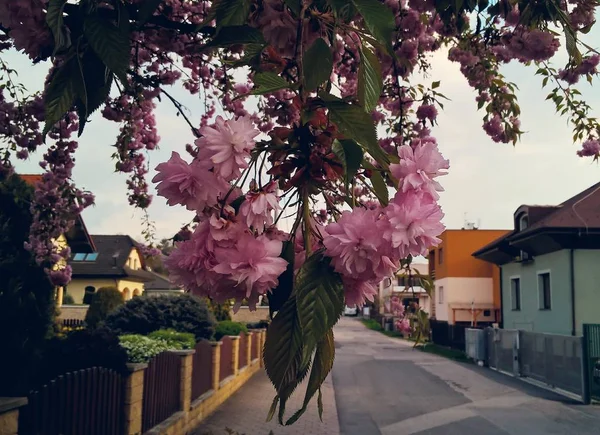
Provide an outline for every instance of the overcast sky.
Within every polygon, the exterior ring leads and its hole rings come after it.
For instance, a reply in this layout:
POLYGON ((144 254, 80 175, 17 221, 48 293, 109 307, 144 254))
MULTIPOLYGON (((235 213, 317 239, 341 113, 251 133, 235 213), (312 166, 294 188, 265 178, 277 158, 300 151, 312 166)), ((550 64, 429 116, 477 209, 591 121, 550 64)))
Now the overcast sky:
MULTIPOLYGON (((550 89, 541 89, 541 77, 534 76, 535 68, 516 65, 504 68, 502 72, 520 87, 519 101, 522 111, 522 129, 526 132, 516 146, 494 143, 481 129, 483 113, 476 110, 475 95, 459 72, 458 64, 449 62, 441 52, 433 58, 431 77, 425 81, 441 80, 441 92, 451 99, 438 119, 439 125, 434 128, 433 135, 437 137, 441 151, 451 162, 450 174, 440 179, 445 189, 440 199, 445 215, 444 222, 448 228, 462 228, 465 219, 481 223, 481 229, 512 228, 512 214, 520 204, 557 204, 600 181, 600 167, 590 160, 577 157, 575 153, 580 145, 573 145, 567 120, 554 113, 553 103, 544 100, 550 89)), ((141 230, 141 214, 128 205, 125 189, 126 176, 114 173, 114 164, 110 157, 119 126, 96 113, 86 128, 76 155, 75 182, 81 187, 91 190, 96 196, 96 205, 84 212, 83 217, 91 234, 128 234, 139 239, 141 230)), ((152 177, 155 165, 168 158, 173 149, 183 154, 185 145, 194 139, 184 120, 176 116, 176 109, 167 101, 162 101, 156 113, 160 138, 160 149, 149 154, 152 177)), ((183 207, 167 207, 163 198, 156 197, 148 212, 155 223, 158 237, 169 237, 193 217, 183 207)), ((48 65, 33 67, 24 55, 7 55, 7 60, 18 69, 21 79, 31 91, 41 86, 48 65)), ((173 89, 173 94, 189 108, 191 119, 199 122, 202 106, 198 97, 191 97, 180 89, 173 89)), ((18 164, 17 170, 22 173, 39 173, 40 154, 31 156, 28 162, 18 164)), ((587 84, 578 86, 592 107, 600 107, 600 93, 587 84)), ((600 30, 586 36, 591 41, 598 40, 600 30)))

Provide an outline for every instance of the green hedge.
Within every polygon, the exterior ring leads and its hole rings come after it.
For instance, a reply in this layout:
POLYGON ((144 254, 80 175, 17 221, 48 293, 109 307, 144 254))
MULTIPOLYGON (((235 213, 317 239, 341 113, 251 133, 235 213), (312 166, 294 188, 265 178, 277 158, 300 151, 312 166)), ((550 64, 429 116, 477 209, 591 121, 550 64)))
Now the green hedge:
POLYGON ((215 340, 219 340, 223 337, 228 335, 233 336, 240 335, 242 332, 247 333, 248 331, 247 327, 242 323, 230 321, 222 321, 217 324, 215 331, 215 340))
POLYGON ((155 331, 149 334, 148 337, 155 340, 162 340, 166 342, 170 345, 178 349, 194 349, 196 342, 194 334, 190 333, 177 332, 176 330, 172 329, 165 329, 161 330, 155 331))
POLYGON ((127 334, 119 337, 120 346, 127 352, 128 362, 133 363, 146 363, 155 356, 167 350, 177 350, 177 348, 163 340, 157 340, 146 336, 135 334, 127 334))

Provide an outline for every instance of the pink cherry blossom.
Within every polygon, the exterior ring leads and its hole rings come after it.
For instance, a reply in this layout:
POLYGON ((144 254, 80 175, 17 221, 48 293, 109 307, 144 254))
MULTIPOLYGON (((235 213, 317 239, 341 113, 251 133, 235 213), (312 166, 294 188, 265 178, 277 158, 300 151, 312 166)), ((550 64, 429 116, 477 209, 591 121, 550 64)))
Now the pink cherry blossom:
POLYGON ((227 182, 209 170, 208 162, 195 160, 190 164, 183 160, 177 152, 172 152, 171 158, 166 162, 159 164, 155 169, 159 172, 151 181, 158 183, 157 188, 158 194, 166 198, 169 205, 182 204, 189 210, 200 211, 206 206, 215 205, 220 197, 228 191, 230 186, 227 182))
POLYGON ((369 210, 361 208, 356 208, 351 211, 345 211, 337 222, 327 225, 326 229, 327 235, 323 238, 323 243, 326 249, 325 254, 332 258, 332 265, 337 273, 359 280, 364 281, 387 276, 398 269, 398 265, 391 257, 390 245, 381 235, 388 230, 388 222, 381 214, 381 210, 369 210))
POLYGON ((424 255, 430 247, 435 246, 441 241, 438 237, 444 230, 444 226, 441 222, 443 214, 439 206, 430 195, 413 191, 404 193, 398 191, 392 203, 387 206, 385 213, 391 225, 383 237, 390 241, 393 247, 399 250, 401 258, 405 258, 410 254, 414 256, 419 255, 424 255))
POLYGON ((589 139, 583 143, 581 150, 577 151, 577 155, 581 157, 586 157, 595 156, 600 153, 600 140, 596 139, 589 139))
POLYGON ((254 294, 260 296, 278 285, 278 276, 287 268, 287 262, 280 257, 283 245, 281 241, 269 239, 263 235, 256 237, 249 234, 242 234, 232 248, 215 248, 215 257, 217 264, 213 269, 217 273, 224 275, 242 289, 246 298, 254 294))
POLYGON ((202 160, 206 159, 211 161, 214 167, 215 173, 224 179, 230 181, 242 175, 240 170, 248 167, 248 160, 250 157, 250 152, 255 146, 255 138, 259 133, 249 117, 241 117, 234 120, 225 120, 219 115, 214 124, 203 128, 200 131, 203 136, 195 141, 199 151, 199 159, 202 160))
POLYGON ((397 319, 395 323, 396 330, 400 331, 401 333, 405 335, 410 333, 411 332, 411 328, 410 321, 407 317, 401 319, 397 319))
POLYGON ((365 304, 367 300, 372 302, 377 294, 378 281, 364 281, 358 280, 348 277, 343 277, 344 294, 345 298, 345 304, 350 307, 356 306, 361 307, 365 304))
POLYGON ((442 170, 449 169, 449 161, 443 158, 434 140, 428 142, 423 141, 415 147, 404 145, 399 148, 398 152, 400 159, 400 163, 390 165, 390 170, 393 176, 399 180, 399 187, 400 191, 405 192, 409 190, 420 190, 429 194, 435 199, 439 198, 438 192, 443 191, 442 187, 435 179, 436 177, 447 174, 442 170))
POLYGON ((245 195, 245 200, 240 207, 239 213, 245 220, 247 226, 256 230, 259 234, 264 232, 265 226, 270 226, 273 222, 273 211, 280 210, 279 201, 277 194, 277 183, 271 182, 261 190, 257 191, 251 191, 245 195))

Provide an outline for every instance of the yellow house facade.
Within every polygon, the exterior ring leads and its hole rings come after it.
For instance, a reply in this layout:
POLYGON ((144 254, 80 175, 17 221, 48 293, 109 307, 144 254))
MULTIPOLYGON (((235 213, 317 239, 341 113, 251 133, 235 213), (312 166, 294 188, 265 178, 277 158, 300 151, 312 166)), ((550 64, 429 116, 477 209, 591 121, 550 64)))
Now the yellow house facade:
POLYGON ((70 263, 73 270, 72 280, 65 288, 65 294, 70 295, 76 304, 82 304, 88 302, 89 297, 102 287, 116 287, 123 295, 124 299, 128 300, 136 296, 141 296, 144 292, 144 283, 154 280, 156 278, 145 270, 145 263, 140 251, 131 237, 124 235, 90 235, 96 251, 89 253, 72 252, 70 263))

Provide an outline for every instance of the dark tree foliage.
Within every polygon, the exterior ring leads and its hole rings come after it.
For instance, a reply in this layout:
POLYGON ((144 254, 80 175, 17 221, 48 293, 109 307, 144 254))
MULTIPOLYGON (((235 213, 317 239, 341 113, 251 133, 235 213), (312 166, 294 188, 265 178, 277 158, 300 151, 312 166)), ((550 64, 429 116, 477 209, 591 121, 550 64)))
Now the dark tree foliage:
POLYGON ((185 294, 177 297, 169 296, 147 297, 135 297, 114 311, 106 318, 105 326, 118 334, 132 333, 145 335, 157 330, 171 328, 181 332, 189 332, 194 334, 196 340, 209 339, 214 335, 215 323, 214 317, 203 300, 193 296, 185 294))
POLYGON ((119 344, 118 338, 113 331, 101 327, 94 330, 89 329, 72 332, 65 338, 55 338, 47 341, 42 361, 35 373, 30 374, 34 377, 36 387, 41 386, 60 375, 71 372, 92 367, 100 367, 109 368, 124 373, 127 361, 127 353, 119 344))
POLYGON ((101 322, 105 320, 108 315, 124 303, 123 295, 114 287, 102 287, 96 292, 91 299, 90 305, 85 318, 86 323, 89 328, 96 328, 101 322))
POLYGON ((217 322, 231 320, 231 305, 228 300, 225 303, 221 304, 213 301, 208 298, 204 298, 210 310, 213 314, 217 322))
POLYGON ((44 341, 52 335, 55 313, 54 290, 42 268, 35 263, 31 254, 23 246, 27 240, 32 219, 29 207, 33 194, 33 189, 17 176, 6 177, 0 173, 0 343, 2 343, 2 355, 0 359, 0 395, 20 395, 29 388, 29 376, 40 358, 44 341))

